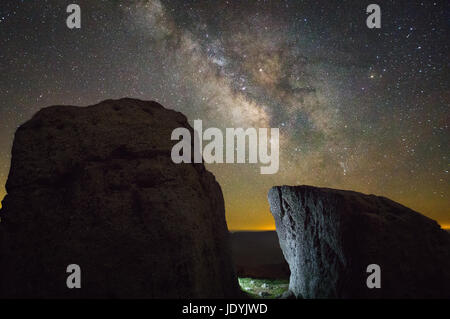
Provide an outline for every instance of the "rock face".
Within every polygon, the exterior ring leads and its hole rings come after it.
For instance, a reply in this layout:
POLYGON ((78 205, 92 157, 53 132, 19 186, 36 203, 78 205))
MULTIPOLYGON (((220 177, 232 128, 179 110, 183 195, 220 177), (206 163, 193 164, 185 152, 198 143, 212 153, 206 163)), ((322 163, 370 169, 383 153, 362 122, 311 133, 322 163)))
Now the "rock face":
POLYGON ((204 169, 203 164, 173 164, 170 154, 172 146, 171 131, 178 127, 186 127, 193 132, 185 116, 180 113, 166 109, 157 103, 130 99, 108 100, 90 107, 54 106, 43 109, 17 130, 14 141, 11 168, 6 187, 8 193, 3 202, 0 227, 0 297, 67 298, 212 298, 236 297, 239 292, 237 280, 233 267, 222 192, 213 175, 204 169), (81 289, 68 289, 66 284, 68 264, 78 264, 81 269, 81 289))
POLYGON ((271 188, 268 195, 272 213, 275 219, 280 245, 291 270, 290 289, 297 297, 312 298, 450 298, 450 236, 434 221, 412 210, 386 198, 354 192, 306 186, 283 186, 271 188), (366 282, 371 273, 366 273, 369 264, 378 264, 381 268, 381 288, 368 288, 366 282))

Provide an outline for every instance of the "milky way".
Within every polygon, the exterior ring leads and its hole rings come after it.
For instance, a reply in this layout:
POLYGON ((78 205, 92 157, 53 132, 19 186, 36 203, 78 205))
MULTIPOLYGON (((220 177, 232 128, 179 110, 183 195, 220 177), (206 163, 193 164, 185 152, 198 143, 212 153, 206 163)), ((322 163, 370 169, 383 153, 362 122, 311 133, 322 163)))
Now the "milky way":
POLYGON ((183 112, 191 122, 201 118, 205 127, 280 127, 280 169, 276 175, 259 175, 259 164, 212 164, 207 166, 216 176, 224 192, 229 229, 269 229, 274 227, 266 197, 270 186, 284 184, 304 184, 346 189, 386 196, 427 215, 450 227, 449 192, 449 80, 448 3, 428 1, 378 2, 382 11, 382 29, 368 29, 365 22, 367 1, 340 1, 319 3, 311 1, 13 1, 0 4, 1 62, 0 94, 2 98, 0 113, 0 197, 5 193, 3 188, 9 169, 10 151, 15 129, 42 107, 54 104, 90 105, 107 98, 132 97, 157 101, 169 108, 183 112), (82 28, 70 31, 65 25, 66 5, 77 2, 82 9, 82 28))

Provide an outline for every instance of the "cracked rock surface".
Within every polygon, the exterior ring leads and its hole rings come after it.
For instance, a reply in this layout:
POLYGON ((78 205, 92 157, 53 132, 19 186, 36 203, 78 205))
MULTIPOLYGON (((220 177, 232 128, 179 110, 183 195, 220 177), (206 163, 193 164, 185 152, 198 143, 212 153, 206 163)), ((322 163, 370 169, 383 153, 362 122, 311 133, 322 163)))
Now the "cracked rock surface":
POLYGON ((290 289, 297 297, 310 298, 450 298, 450 235, 439 226, 435 221, 384 197, 362 194, 357 192, 307 186, 277 186, 270 189, 268 197, 272 213, 274 217, 281 248, 290 268, 290 289), (381 268, 381 288, 368 289, 366 282, 370 274, 366 272, 369 264, 378 264, 381 268))
POLYGON ((0 230, 0 297, 125 298, 220 298, 237 296, 239 289, 232 263, 222 192, 213 175, 205 169, 203 164, 174 164, 169 156, 175 141, 171 141, 171 131, 178 127, 186 127, 192 132, 185 116, 180 113, 166 109, 157 103, 130 99, 105 101, 89 107, 54 106, 43 109, 17 130, 13 144, 11 168, 6 186, 8 194, 2 204, 0 230), (81 268, 81 289, 67 289, 66 284, 66 266, 77 263, 81 268))

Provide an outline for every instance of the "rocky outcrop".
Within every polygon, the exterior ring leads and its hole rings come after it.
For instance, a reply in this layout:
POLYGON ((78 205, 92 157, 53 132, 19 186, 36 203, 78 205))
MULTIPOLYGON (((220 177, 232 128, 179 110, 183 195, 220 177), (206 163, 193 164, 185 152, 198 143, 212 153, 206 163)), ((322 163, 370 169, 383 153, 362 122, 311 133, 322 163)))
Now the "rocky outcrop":
POLYGON ((203 164, 173 164, 170 155, 172 146, 171 131, 178 127, 186 127, 192 130, 183 114, 163 108, 159 103, 130 99, 108 100, 90 107, 54 106, 43 109, 17 130, 14 141, 11 168, 6 186, 8 194, 2 204, 0 230, 0 297, 67 298, 212 298, 236 297, 239 292, 237 280, 233 269, 228 230, 226 225, 222 192, 213 175, 206 171, 203 164), (71 263, 81 267, 81 289, 68 289, 66 268, 71 263))
POLYGON ((450 298, 450 236, 434 221, 412 210, 386 198, 354 192, 307 186, 282 186, 272 188, 269 192, 269 200, 272 213, 275 219, 280 245, 291 270, 290 289, 297 297, 312 298, 450 298), (375 263, 381 267, 381 288, 369 289, 366 282, 369 276, 374 275, 373 271, 367 272, 367 266, 375 263))

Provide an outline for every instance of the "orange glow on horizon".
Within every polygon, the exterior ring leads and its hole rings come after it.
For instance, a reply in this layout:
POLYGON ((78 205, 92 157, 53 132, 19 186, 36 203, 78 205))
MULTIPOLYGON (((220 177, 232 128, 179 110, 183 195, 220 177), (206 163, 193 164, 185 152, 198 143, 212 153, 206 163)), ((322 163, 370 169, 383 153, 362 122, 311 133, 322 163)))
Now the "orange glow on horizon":
MULTIPOLYGON (((264 214, 266 218, 261 218, 262 225, 249 225, 244 222, 235 220, 232 216, 231 219, 228 212, 227 217, 227 225, 230 232, 243 231, 275 231, 276 229, 274 221, 267 221, 272 217, 268 217, 271 213, 264 214)), ((440 225, 442 229, 450 230, 450 223, 444 223, 437 221, 440 225)), ((1 202, 6 194, 4 190, 0 189, 0 209, 3 207, 1 202)), ((232 215, 236 215, 236 212, 232 212, 231 216, 232 215)))
POLYGON ((276 229, 275 224, 271 225, 267 225, 259 226, 253 228, 247 227, 230 227, 229 230, 230 232, 243 231, 255 232, 258 231, 275 231, 276 229))
MULTIPOLYGON (((275 231, 276 229, 275 224, 271 225, 265 225, 257 227, 252 228, 248 228, 242 227, 244 228, 239 227, 229 228, 229 231, 233 232, 240 231, 275 231)), ((443 230, 450 230, 450 224, 442 224, 438 222, 443 230)))

